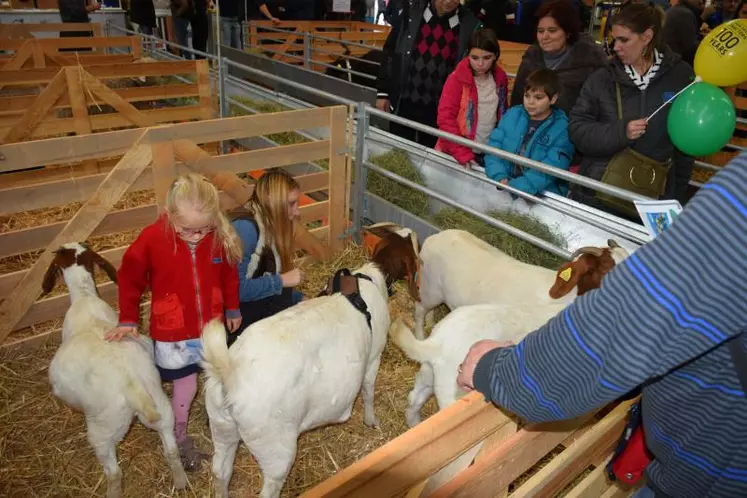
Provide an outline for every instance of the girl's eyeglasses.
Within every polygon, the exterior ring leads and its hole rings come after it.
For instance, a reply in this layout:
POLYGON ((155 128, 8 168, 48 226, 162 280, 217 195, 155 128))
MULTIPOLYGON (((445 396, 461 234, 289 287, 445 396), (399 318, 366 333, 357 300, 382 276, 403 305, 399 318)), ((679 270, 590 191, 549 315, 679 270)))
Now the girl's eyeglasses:
POLYGON ((215 230, 215 226, 206 226, 208 227, 195 228, 197 229, 189 228, 180 228, 180 233, 187 236, 201 235, 205 235, 210 233, 215 230))

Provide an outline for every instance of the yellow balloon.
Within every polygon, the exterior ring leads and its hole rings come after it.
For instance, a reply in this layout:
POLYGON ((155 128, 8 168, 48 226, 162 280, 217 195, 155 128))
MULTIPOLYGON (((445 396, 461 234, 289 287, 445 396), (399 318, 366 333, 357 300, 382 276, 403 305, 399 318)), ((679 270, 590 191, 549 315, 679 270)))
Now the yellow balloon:
POLYGON ((695 56, 694 63, 695 74, 701 77, 704 81, 720 87, 737 85, 747 81, 747 19, 736 19, 714 28, 701 42, 695 56))

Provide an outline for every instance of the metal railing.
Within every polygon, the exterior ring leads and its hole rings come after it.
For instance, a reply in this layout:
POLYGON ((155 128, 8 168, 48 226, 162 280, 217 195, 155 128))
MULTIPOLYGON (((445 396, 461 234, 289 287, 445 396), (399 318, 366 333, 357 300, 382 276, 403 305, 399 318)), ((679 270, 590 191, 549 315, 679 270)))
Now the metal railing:
MULTIPOLYGON (((356 109, 354 123, 356 135, 355 148, 355 181, 353 187, 355 194, 351 201, 356 231, 359 232, 365 210, 366 177, 370 170, 439 201, 462 210, 489 224, 561 257, 567 257, 571 254, 563 248, 558 247, 458 202, 441 193, 413 182, 369 162, 366 158, 366 139, 371 139, 370 117, 372 116, 442 138, 486 154, 490 154, 527 168, 535 169, 551 176, 629 201, 644 200, 649 198, 586 177, 550 166, 519 155, 478 143, 450 133, 379 110, 363 102, 358 102, 241 64, 224 57, 219 57, 155 37, 138 33, 114 25, 110 28, 126 33, 139 36, 151 42, 156 41, 165 45, 192 53, 213 61, 216 69, 211 72, 218 82, 221 116, 228 115, 229 103, 247 108, 239 102, 232 99, 226 94, 225 81, 229 74, 229 67, 239 71, 340 104, 351 106, 356 109)), ((483 174, 462 168, 454 163, 445 165, 449 169, 492 186, 577 219, 591 226, 631 239, 631 234, 623 232, 572 209, 564 209, 540 198, 494 181, 483 174)), ((718 171, 718 166, 698 161, 698 166, 718 171)), ((735 149, 745 149, 735 145, 735 149)), ((639 239, 634 242, 646 242, 639 239)))

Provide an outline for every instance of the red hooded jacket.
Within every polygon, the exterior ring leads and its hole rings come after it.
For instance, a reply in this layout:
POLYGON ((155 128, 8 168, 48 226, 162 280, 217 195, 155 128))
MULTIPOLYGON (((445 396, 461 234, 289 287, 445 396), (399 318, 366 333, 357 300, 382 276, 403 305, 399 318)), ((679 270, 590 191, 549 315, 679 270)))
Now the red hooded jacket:
MULTIPOLYGON (((469 64, 469 57, 465 57, 458 64, 454 71, 449 75, 443 88, 439 104, 437 122, 439 129, 474 141, 478 119, 478 94, 472 70, 469 64)), ((474 152, 468 147, 456 144, 445 139, 439 137, 435 149, 453 156, 460 164, 465 164, 474 159, 474 152)), ((496 63, 494 73, 498 97, 497 118, 499 122, 508 107, 508 79, 504 70, 496 63)))
POLYGON ((222 247, 215 244, 215 233, 208 233, 197 245, 193 256, 187 243, 179 238, 165 215, 161 215, 156 222, 145 228, 124 254, 117 274, 119 291, 119 325, 133 325, 139 322, 141 296, 148 286, 151 291, 150 335, 155 341, 174 342, 200 337, 202 327, 213 318, 239 317, 239 287, 237 266, 228 263, 222 247))

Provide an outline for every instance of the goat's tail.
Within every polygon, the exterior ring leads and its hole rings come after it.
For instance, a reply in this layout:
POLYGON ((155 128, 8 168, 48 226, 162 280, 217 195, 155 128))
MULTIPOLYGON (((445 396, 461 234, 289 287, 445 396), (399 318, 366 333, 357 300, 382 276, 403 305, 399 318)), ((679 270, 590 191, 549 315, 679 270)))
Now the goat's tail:
POLYGON ((223 385, 224 390, 228 387, 227 384, 231 379, 233 371, 233 366, 228 351, 225 326, 219 319, 214 319, 203 328, 202 333, 203 360, 202 365, 206 372, 209 379, 223 385))
POLYGON ((148 422, 153 423, 159 421, 161 417, 157 410, 153 399, 143 386, 142 382, 136 376, 128 375, 126 381, 125 392, 125 396, 129 404, 139 413, 143 415, 148 422))
POLYGON ((428 339, 422 341, 417 339, 410 328, 399 317, 391 326, 389 332, 392 339, 397 346, 402 349, 406 356, 411 359, 420 363, 429 362, 440 354, 441 348, 432 341, 428 339))

